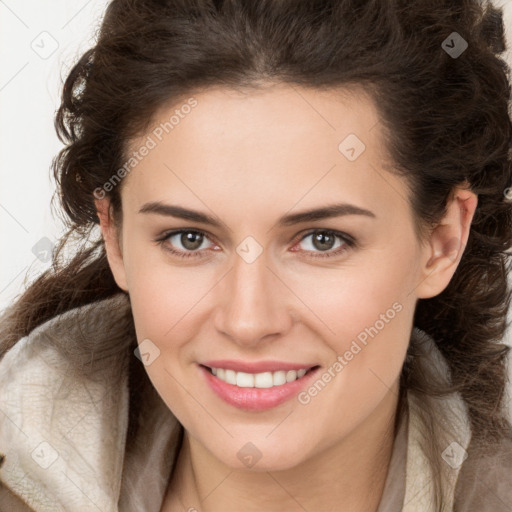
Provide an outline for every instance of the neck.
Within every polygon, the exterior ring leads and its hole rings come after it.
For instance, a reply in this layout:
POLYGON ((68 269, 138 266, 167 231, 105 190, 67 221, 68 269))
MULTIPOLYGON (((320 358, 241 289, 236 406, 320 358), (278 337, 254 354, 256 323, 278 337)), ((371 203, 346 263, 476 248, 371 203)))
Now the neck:
POLYGON ((395 419, 398 402, 397 396, 398 386, 394 385, 376 410, 346 437, 327 449, 318 453, 290 469, 270 472, 232 469, 217 459, 185 431, 182 445, 173 475, 170 480, 161 512, 193 511, 202 512, 222 512, 235 509, 250 512, 265 510, 271 512, 286 510, 340 510, 340 503, 344 512, 376 512, 380 503, 393 448, 395 419))

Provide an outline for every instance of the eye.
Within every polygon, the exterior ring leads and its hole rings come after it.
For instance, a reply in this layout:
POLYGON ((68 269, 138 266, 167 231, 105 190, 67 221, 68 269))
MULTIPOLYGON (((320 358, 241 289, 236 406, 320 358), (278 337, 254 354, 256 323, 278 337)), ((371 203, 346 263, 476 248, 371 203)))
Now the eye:
MULTIPOLYGON (((320 229, 309 231, 298 240, 299 244, 312 237, 310 242, 306 244, 306 249, 298 251, 294 248, 298 245, 296 243, 292 249, 292 252, 307 252, 312 257, 316 257, 325 258, 338 256, 356 245, 355 240, 349 235, 345 233, 330 230, 320 229)), ((162 245, 164 249, 179 258, 187 258, 194 257, 199 258, 208 256, 203 253, 209 246, 205 242, 209 239, 206 234, 200 231, 192 229, 182 229, 165 233, 163 236, 155 240, 158 244, 162 245)))
MULTIPOLYGON (((317 257, 324 258, 337 256, 355 246, 355 240, 348 234, 330 230, 317 229, 307 233, 300 238, 299 243, 310 239, 310 242, 306 243, 306 252, 312 252, 311 257, 317 257), (337 239, 339 243, 336 244, 337 239)), ((291 249, 295 252, 295 249, 291 249)))
POLYGON ((206 248, 203 243, 208 239, 203 232, 195 230, 188 229, 186 230, 178 230, 167 233, 155 241, 164 247, 164 249, 181 258, 198 257, 202 257, 204 256, 203 252, 206 248), (178 246, 178 249, 174 248, 178 246))

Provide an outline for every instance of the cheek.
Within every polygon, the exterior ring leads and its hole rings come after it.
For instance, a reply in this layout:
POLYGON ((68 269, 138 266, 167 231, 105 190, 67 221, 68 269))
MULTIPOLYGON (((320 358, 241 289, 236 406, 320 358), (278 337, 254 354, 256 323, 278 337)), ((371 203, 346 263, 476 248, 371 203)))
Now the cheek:
POLYGON ((209 277, 206 272, 192 266, 180 266, 166 257, 164 250, 149 243, 144 244, 129 240, 126 244, 127 255, 125 263, 130 296, 137 334, 139 340, 147 337, 164 342, 172 337, 175 329, 180 329, 180 336, 184 334, 182 329, 187 326, 188 315, 194 312, 195 307, 211 286, 209 277))
POLYGON ((305 303, 314 315, 313 319, 322 329, 322 337, 330 341, 331 347, 341 353, 349 349, 350 343, 353 339, 359 339, 362 344, 378 335, 392 338, 409 326, 415 299, 414 294, 414 254, 398 254, 391 252, 385 254, 376 252, 361 263, 354 264, 350 262, 337 268, 327 269, 313 269, 290 278, 290 286, 305 303))
POLYGON ((412 327, 415 305, 413 268, 415 255, 411 252, 376 254, 363 265, 354 265, 349 268, 332 269, 328 277, 325 269, 314 278, 298 278, 292 287, 300 293, 314 315, 313 320, 319 337, 331 351, 326 365, 334 374, 331 398, 363 407, 374 397, 378 401, 398 377, 404 360, 412 327), (339 365, 333 367, 337 360, 339 365))
POLYGON ((312 301, 308 304, 322 320, 322 326, 318 332, 324 344, 322 353, 330 355, 319 377, 321 383, 316 382, 298 399, 304 407, 303 423, 312 429, 318 421, 324 425, 326 440, 347 434, 372 413, 390 392, 399 377, 408 346, 415 305, 413 294, 408 295, 410 291, 410 276, 405 275, 392 266, 382 266, 387 271, 369 273, 352 271, 349 278, 331 279, 330 292, 311 294, 312 301), (325 351, 326 345, 331 351, 325 351))
MULTIPOLYGON (((167 405, 180 420, 186 423, 191 405, 188 394, 184 389, 190 389, 193 381, 188 380, 189 363, 193 360, 189 342, 201 336, 197 332, 208 318, 203 312, 201 300, 211 287, 211 277, 192 268, 173 266, 162 257, 156 258, 136 249, 131 254, 130 264, 128 269, 130 277, 130 299, 137 338, 140 344, 145 342, 151 355, 156 354, 150 365, 144 367, 155 388, 167 405)), ((201 414, 198 409, 194 414, 201 414)))

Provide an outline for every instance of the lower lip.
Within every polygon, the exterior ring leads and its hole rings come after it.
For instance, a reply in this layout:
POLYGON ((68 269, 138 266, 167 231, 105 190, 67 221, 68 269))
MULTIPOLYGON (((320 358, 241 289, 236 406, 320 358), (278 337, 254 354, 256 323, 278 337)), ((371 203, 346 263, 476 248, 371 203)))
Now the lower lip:
POLYGON ((210 388, 222 399, 229 404, 243 410, 252 411, 262 411, 270 409, 283 403, 299 393, 311 380, 319 368, 317 367, 309 371, 302 377, 291 382, 281 385, 268 388, 254 388, 240 387, 227 383, 213 375, 208 369, 203 366, 199 365, 199 369, 203 374, 210 388))

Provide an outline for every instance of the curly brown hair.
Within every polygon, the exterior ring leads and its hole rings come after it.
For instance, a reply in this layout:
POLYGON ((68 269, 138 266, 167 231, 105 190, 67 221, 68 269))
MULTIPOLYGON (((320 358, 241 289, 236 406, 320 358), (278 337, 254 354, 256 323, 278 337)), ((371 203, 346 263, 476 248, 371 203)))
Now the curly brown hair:
MULTIPOLYGON (((464 256, 447 288, 436 297, 418 301, 413 324, 431 335, 450 366, 452 385, 441 387, 419 375, 415 345, 410 346, 401 377, 401 394, 410 389, 433 396, 458 390, 467 405, 474 439, 492 444, 510 432, 505 400, 508 347, 502 343, 510 300, 507 276, 512 238, 512 206, 503 192, 512 185, 511 169, 510 70, 500 55, 506 50, 502 12, 489 1, 465 0, 306 0, 112 0, 106 11, 96 45, 83 54, 67 77, 55 123, 60 139, 67 145, 52 162, 61 203, 69 226, 55 253, 52 267, 40 276, 5 312, 0 340, 1 353, 46 320, 62 312, 121 292, 112 277, 101 238, 93 191, 107 182, 126 159, 128 143, 149 128, 158 109, 193 92, 210 87, 257 88, 261 81, 280 82, 314 88, 361 88, 373 95, 380 117, 395 170, 407 181, 419 234, 422 238, 444 215, 447 201, 455 186, 466 182, 479 198, 464 256), (455 57, 443 49, 443 42, 455 32, 469 44, 463 53, 455 57), (71 242, 79 244, 71 259, 63 257, 71 242)), ((108 193, 116 215, 120 213, 120 185, 108 193)))

